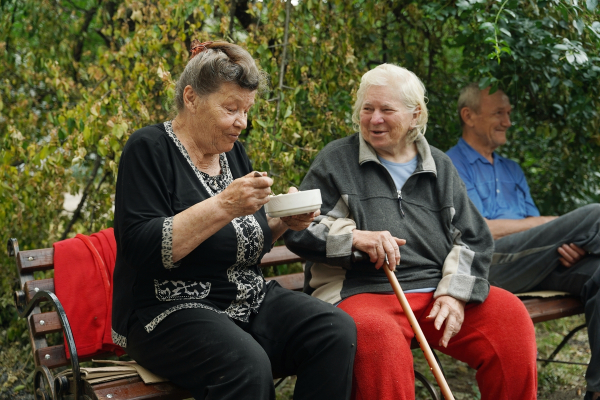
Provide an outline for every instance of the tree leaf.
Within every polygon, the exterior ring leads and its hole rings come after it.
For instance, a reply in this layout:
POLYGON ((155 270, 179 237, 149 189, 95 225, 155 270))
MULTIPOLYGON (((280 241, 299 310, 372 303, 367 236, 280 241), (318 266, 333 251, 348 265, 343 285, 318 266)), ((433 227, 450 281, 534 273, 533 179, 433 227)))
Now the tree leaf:
POLYGON ((589 11, 594 11, 598 5, 598 0, 586 0, 586 6, 589 11))

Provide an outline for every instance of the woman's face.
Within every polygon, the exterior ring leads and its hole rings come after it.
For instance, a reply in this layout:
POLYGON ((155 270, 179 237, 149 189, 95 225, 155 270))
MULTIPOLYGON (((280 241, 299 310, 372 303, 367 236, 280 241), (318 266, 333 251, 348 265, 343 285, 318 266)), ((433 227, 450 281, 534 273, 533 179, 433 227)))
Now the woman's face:
POLYGON ((397 155, 399 151, 403 149, 405 145, 405 139, 408 131, 416 126, 418 112, 409 112, 391 87, 385 86, 372 86, 367 91, 360 112, 360 129, 363 137, 375 150, 380 155, 386 154, 397 155))
POLYGON ((246 128, 248 111, 254 103, 256 91, 252 91, 242 88, 236 84, 227 82, 221 85, 219 90, 203 98, 199 98, 196 104, 194 115, 195 131, 199 133, 196 140, 207 153, 217 154, 230 151, 241 133, 246 128))

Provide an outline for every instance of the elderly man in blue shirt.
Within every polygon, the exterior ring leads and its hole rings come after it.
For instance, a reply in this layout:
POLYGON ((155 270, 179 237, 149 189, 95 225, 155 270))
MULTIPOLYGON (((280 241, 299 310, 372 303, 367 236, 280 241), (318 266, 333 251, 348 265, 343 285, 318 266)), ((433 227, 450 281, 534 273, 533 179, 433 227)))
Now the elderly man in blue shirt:
POLYGON ((595 400, 600 398, 600 207, 597 203, 585 206, 562 216, 541 216, 533 201, 524 173, 518 164, 495 153, 496 148, 506 143, 506 133, 511 125, 510 115, 512 108, 507 95, 501 89, 490 95, 489 88, 481 90, 475 82, 462 89, 458 102, 458 110, 462 127, 462 136, 457 144, 447 152, 465 183, 469 197, 484 217, 495 240, 495 250, 489 275, 489 283, 515 293, 537 290, 553 290, 564 291, 580 296, 585 306, 585 313, 592 356, 586 375, 587 390, 584 400, 595 400))

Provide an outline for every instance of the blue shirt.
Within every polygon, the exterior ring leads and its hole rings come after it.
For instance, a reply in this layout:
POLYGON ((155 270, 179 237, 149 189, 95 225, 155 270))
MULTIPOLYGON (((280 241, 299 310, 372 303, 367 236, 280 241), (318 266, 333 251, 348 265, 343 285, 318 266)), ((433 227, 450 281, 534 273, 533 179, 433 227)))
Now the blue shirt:
POLYGON ((488 219, 521 219, 531 216, 539 216, 540 214, 531 197, 530 190, 523 172, 517 163, 493 153, 494 160, 493 164, 475 150, 465 141, 461 138, 456 146, 447 151, 447 155, 450 157, 466 186, 468 195, 471 200, 484 217, 488 219))
MULTIPOLYGON (((406 181, 416 169, 418 164, 418 161, 416 156, 411 160, 405 163, 396 163, 385 159, 379 156, 377 156, 379 160, 389 172, 393 179, 397 189, 400 191, 406 181)), ((424 288, 408 290, 404 290, 404 293, 426 293, 435 291, 436 287, 432 287, 428 288, 424 288)), ((392 292, 385 292, 388 294, 394 294, 393 290, 392 292)))
POLYGON ((393 179, 396 186, 397 190, 401 190, 403 186, 406 181, 412 174, 416 170, 417 164, 417 158, 416 156, 411 160, 405 163, 397 163, 389 161, 378 156, 379 160, 389 172, 393 179))

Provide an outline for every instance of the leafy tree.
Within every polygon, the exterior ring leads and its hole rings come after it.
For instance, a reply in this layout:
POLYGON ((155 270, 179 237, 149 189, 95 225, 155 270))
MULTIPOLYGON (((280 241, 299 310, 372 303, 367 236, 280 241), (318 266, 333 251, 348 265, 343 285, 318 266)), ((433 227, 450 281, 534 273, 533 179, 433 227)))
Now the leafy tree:
MULTIPOLYGON (((224 38, 245 46, 271 78, 271 92, 258 100, 242 139, 257 169, 267 170, 276 180, 274 191, 282 191, 292 184, 299 184, 315 155, 326 143, 352 133, 351 108, 361 74, 384 61, 399 64, 415 72, 427 86, 430 112, 427 139, 444 151, 454 144, 461 133, 455 105, 459 89, 471 81, 507 91, 515 107, 515 122, 508 145, 500 152, 519 161, 523 165, 542 213, 563 213, 583 203, 598 201, 600 181, 599 163, 600 27, 596 0, 587 0, 583 6, 575 0, 482 0, 436 1, 299 0, 295 6, 288 0, 156 0, 0 0, 0 238, 18 237, 22 248, 48 247, 56 241, 79 232, 90 233, 112 225, 114 188, 120 153, 130 133, 145 125, 160 122, 175 116, 171 100, 174 80, 186 64, 191 39, 212 40, 224 38), (63 197, 65 192, 83 195, 74 213, 63 211, 63 197)), ((7 333, 0 337, 0 344, 18 339, 24 326, 17 324, 10 295, 15 282, 13 261, 1 255, 2 293, 0 300, 0 322, 7 333)))

